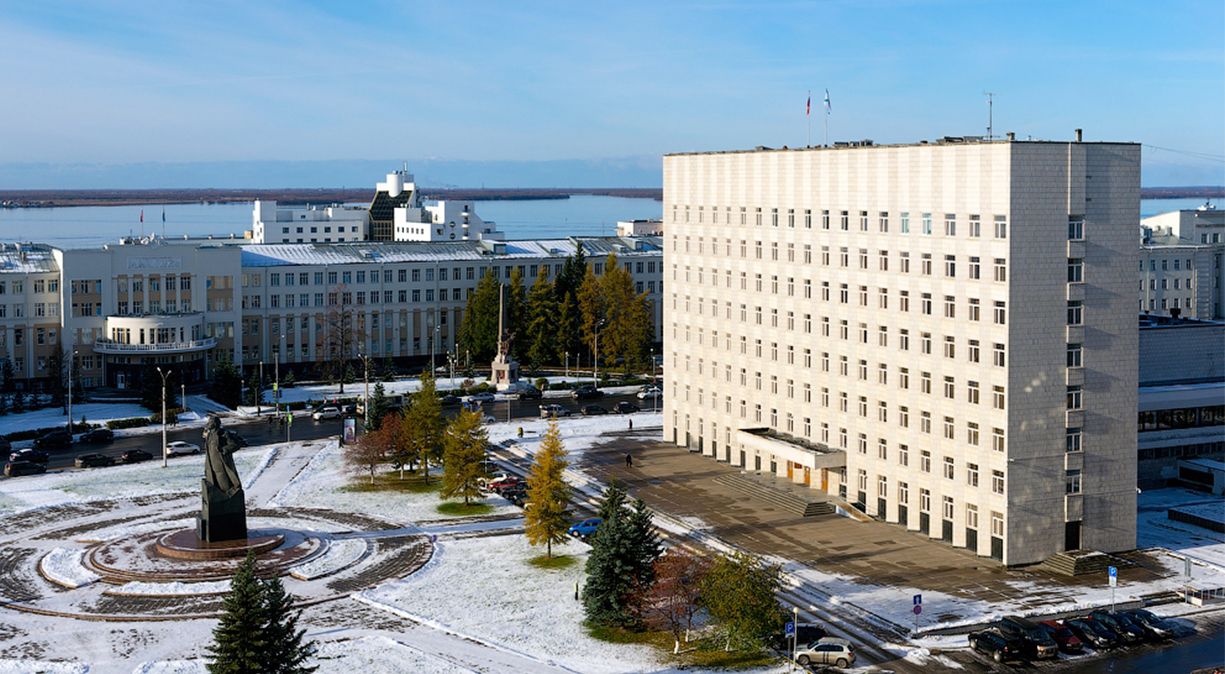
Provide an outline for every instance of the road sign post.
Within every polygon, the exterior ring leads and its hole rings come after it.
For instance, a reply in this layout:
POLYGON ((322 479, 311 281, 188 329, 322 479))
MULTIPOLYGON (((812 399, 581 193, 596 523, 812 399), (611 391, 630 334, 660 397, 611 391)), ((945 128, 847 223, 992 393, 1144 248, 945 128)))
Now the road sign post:
POLYGON ((791 657, 789 665, 789 669, 794 666, 795 658, 798 648, 798 607, 793 607, 793 620, 786 623, 784 628, 785 636, 791 636, 792 640, 792 648, 791 657))
POLYGON ((914 594, 912 600, 913 604, 914 624, 914 628, 916 635, 919 627, 919 617, 922 612, 922 594, 914 594))
POLYGON ((1115 588, 1117 585, 1117 567, 1113 566, 1108 566, 1108 580, 1111 591, 1111 612, 1115 613, 1115 588))

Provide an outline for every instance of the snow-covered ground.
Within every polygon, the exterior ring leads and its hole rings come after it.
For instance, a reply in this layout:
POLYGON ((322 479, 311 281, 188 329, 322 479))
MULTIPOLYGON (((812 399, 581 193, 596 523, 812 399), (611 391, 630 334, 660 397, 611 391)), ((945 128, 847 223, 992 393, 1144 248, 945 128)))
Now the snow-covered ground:
MULTIPOLYGON (((319 401, 329 400, 341 397, 362 397, 364 390, 363 383, 359 380, 344 386, 345 391, 341 395, 338 384, 316 384, 302 385, 282 389, 280 399, 282 403, 298 402, 310 400, 319 401)), ((407 395, 418 391, 421 385, 420 379, 414 378, 382 383, 387 395, 397 394, 407 395)), ((470 380, 478 384, 487 381, 482 377, 472 378, 458 376, 453 379, 449 377, 440 377, 434 381, 438 391, 458 390, 464 382, 470 380)), ((550 383, 575 382, 590 382, 592 377, 588 376, 557 376, 545 377, 550 383)), ((629 393, 639 390, 639 386, 602 388, 609 394, 629 393)), ((568 390, 550 392, 545 390, 546 397, 551 393, 557 396, 569 396, 568 390)), ((269 388, 265 393, 265 398, 270 405, 273 400, 273 392, 269 388)), ((255 408, 243 406, 241 411, 254 413, 255 408)), ((372 379, 369 384, 372 395, 376 382, 372 379)), ((521 381, 534 382, 535 378, 523 377, 521 381)))
MULTIPOLYGON (((269 507, 306 507, 325 508, 369 514, 378 518, 402 524, 446 518, 436 510, 441 501, 436 493, 380 492, 364 492, 350 491, 346 488, 362 477, 346 470, 342 448, 334 440, 328 442, 293 479, 278 492, 269 503, 269 507)), ((492 507, 495 514, 511 515, 519 512, 517 508, 499 497, 491 496, 483 501, 492 507)))
POLYGON ((1179 488, 1143 491, 1138 497, 1137 545, 1141 548, 1158 547, 1166 548, 1177 554, 1186 556, 1198 563, 1225 573, 1225 535, 1197 526, 1168 519, 1167 512, 1169 508, 1179 506, 1184 508, 1213 509, 1218 520, 1225 516, 1225 500, 1200 492, 1179 488))
MULTIPOLYGON (((18 413, 11 413, 0 417, 0 434, 4 434, 37 429, 67 426, 67 419, 62 408, 52 407, 38 410, 18 413)), ((72 406, 73 420, 79 423, 83 416, 87 422, 101 424, 111 420, 150 416, 150 411, 137 403, 77 403, 72 406)))
MULTIPOLYGON (((197 491, 203 472, 203 455, 170 458, 168 467, 163 468, 159 459, 138 464, 92 469, 57 472, 0 481, 0 517, 35 508, 102 499, 128 498, 158 494, 197 491)), ((247 485, 257 476, 259 466, 264 463, 271 448, 257 447, 241 451, 235 455, 235 464, 247 485)))
MULTIPOLYGON (((642 412, 629 415, 609 415, 563 418, 558 424, 566 451, 573 456, 581 455, 583 451, 608 440, 606 435, 611 432, 627 431, 632 421, 634 430, 662 428, 663 413, 642 412)), ((522 418, 487 425, 490 442, 496 444, 504 441, 518 438, 518 429, 523 428, 524 435, 515 446, 531 455, 535 453, 548 427, 548 419, 522 418)))
POLYGON ((584 618, 581 602, 574 600, 575 585, 582 582, 588 546, 576 542, 554 547, 554 553, 575 555, 580 563, 561 570, 542 570, 528 564, 528 559, 543 553, 543 549, 530 547, 522 535, 443 541, 428 567, 401 581, 390 582, 361 594, 360 598, 375 606, 492 646, 513 651, 544 662, 554 662, 575 671, 588 673, 639 672, 655 671, 662 666, 657 652, 648 646, 610 644, 590 638, 581 624, 584 618))

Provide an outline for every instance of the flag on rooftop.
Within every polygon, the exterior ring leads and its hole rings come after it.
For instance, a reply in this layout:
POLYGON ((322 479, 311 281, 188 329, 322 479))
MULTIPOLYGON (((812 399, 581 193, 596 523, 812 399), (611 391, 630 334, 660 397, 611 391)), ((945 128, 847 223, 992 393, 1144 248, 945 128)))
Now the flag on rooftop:
POLYGON ((806 116, 810 116, 811 110, 811 95, 810 92, 806 101, 806 116))
POLYGON ((831 103, 829 94, 828 89, 825 89, 824 105, 828 116, 831 112, 831 103))

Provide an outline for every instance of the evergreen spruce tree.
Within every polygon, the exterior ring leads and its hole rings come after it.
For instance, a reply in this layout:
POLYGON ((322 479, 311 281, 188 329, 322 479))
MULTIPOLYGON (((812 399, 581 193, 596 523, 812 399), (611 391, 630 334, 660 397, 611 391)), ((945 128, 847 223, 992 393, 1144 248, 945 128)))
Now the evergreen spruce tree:
POLYGON ((265 401, 265 396, 262 384, 259 379, 257 373, 253 371, 246 384, 246 397, 247 405, 251 406, 262 405, 265 401))
POLYGON ((281 379, 281 388, 292 388, 296 382, 295 374, 292 368, 288 368, 286 374, 281 379))
POLYGON ((440 495, 443 499, 462 497, 465 505, 469 504, 472 498, 481 496, 478 480, 483 476, 482 464, 485 455, 488 436, 482 424, 480 410, 461 411, 447 427, 444 436, 444 450, 443 459, 444 473, 440 495))
POLYGON ((553 419, 549 423, 548 429, 536 454, 527 480, 528 488, 528 498, 533 506, 524 512, 525 532, 529 543, 534 546, 545 544, 546 556, 551 558, 552 544, 566 541, 568 537, 570 488, 564 479, 563 473, 568 464, 557 421, 553 419))
MULTIPOLYGON (((144 367, 141 373, 141 382, 140 386, 141 404, 155 414, 161 414, 163 379, 154 367, 144 367)), ((170 370, 165 379, 166 410, 174 409, 177 405, 178 393, 177 377, 174 371, 170 370)))
POLYGON ((610 520, 615 513, 620 513, 623 509, 627 497, 623 488, 614 479, 605 490, 603 495, 603 499, 600 505, 597 513, 600 518, 605 521, 610 520))
POLYGON ((506 323, 506 329, 517 335, 525 335, 528 321, 527 310, 527 298, 522 273, 516 267, 511 273, 508 286, 505 291, 506 323))
POLYGON ((285 590, 279 577, 264 582, 264 602, 266 639, 267 647, 263 672, 270 674, 309 674, 318 668, 304 664, 314 652, 313 644, 303 641, 306 630, 297 628, 301 612, 293 610, 293 598, 285 590))
POLYGON ((212 367, 212 375, 209 388, 208 397, 218 403, 230 408, 235 408, 239 405, 242 398, 242 383, 240 375, 232 361, 222 358, 212 367))
POLYGON ((523 333, 526 346, 525 359, 531 369, 535 369, 557 361, 557 347, 560 343, 557 334, 557 306, 554 295, 553 285, 545 274, 539 274, 528 294, 525 311, 527 318, 523 333))
POLYGON ((636 567, 635 550, 632 532, 623 508, 613 508, 609 517, 604 519, 591 539, 591 549, 586 566, 587 580, 582 592, 582 599, 588 622, 595 626, 627 627, 635 623, 630 604, 636 585, 634 574, 636 567))
POLYGON ((49 378, 47 390, 51 398, 51 404, 61 406, 67 414, 67 402, 65 394, 66 386, 66 377, 64 354, 58 348, 53 351, 47 360, 47 371, 49 378))
POLYGON ((385 382, 391 382, 395 381, 396 371, 394 363, 389 355, 382 360, 379 378, 385 382))
POLYGON ((18 391, 13 395, 12 410, 15 413, 19 413, 25 411, 25 397, 22 391, 18 391))
POLYGON ((458 335, 460 341, 471 353, 471 357, 478 362, 488 361, 496 354, 498 340, 497 330, 498 324, 498 282, 491 272, 487 272, 481 279, 473 292, 468 298, 458 335))
POLYGON ((15 388, 15 373, 13 365, 10 359, 6 358, 0 364, 0 376, 3 380, 2 386, 0 386, 0 390, 7 392, 12 392, 15 388))
POLYGON ((365 422, 367 430, 376 429, 381 426, 384 418, 387 415, 389 404, 382 381, 375 384, 373 393, 365 408, 367 410, 365 422))
POLYGON ((8 396, 0 395, 0 416, 4 416, 8 414, 8 396))
POLYGON ((653 583, 655 563, 662 553, 662 547, 653 523, 653 513, 642 499, 635 499, 627 516, 634 553, 636 567, 634 574, 641 588, 647 588, 653 583))
POLYGON ((213 631, 214 642, 208 651, 212 659, 207 668, 211 674, 263 674, 266 654, 270 647, 266 625, 266 609, 263 584, 255 576, 255 557, 250 553, 232 578, 231 589, 224 599, 222 617, 213 631))

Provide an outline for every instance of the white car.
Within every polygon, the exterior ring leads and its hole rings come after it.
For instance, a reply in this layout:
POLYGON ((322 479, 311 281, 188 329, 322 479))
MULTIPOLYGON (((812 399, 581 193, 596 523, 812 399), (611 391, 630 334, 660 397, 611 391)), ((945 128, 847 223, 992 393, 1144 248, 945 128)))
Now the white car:
POLYGON ((321 408, 312 414, 312 418, 316 421, 339 418, 342 416, 339 408, 329 406, 321 408))
POLYGON ((175 441, 167 443, 166 448, 167 453, 172 456, 199 454, 201 451, 200 446, 183 441, 175 441))
POLYGON ((482 392, 470 395, 466 400, 470 403, 477 403, 481 404, 494 402, 496 398, 495 394, 488 392, 482 392))
POLYGON ((802 667, 807 667, 811 664, 822 665, 833 665, 838 668, 846 668, 852 665, 855 661, 856 656, 853 647, 848 640, 834 637, 825 637, 807 646, 798 648, 794 658, 802 667))
POLYGON ((639 391, 636 395, 637 398, 641 400, 648 400, 661 399, 663 395, 662 390, 656 387, 648 386, 639 391))

